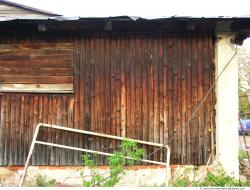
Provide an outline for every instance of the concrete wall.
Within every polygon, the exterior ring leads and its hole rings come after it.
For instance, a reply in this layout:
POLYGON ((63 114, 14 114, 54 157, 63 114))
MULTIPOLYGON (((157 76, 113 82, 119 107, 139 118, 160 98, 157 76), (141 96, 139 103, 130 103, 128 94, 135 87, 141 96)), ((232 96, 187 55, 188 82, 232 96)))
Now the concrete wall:
MULTIPOLYGON (((82 177, 80 176, 80 172, 84 172, 84 176, 88 176, 90 174, 88 168, 81 166, 82 167, 72 166, 67 167, 63 166, 30 166, 25 180, 24 186, 36 186, 35 182, 38 174, 46 177, 47 181, 52 179, 56 179, 56 186, 61 186, 82 187, 82 177)), ((157 186, 164 186, 166 183, 166 166, 150 165, 137 165, 135 166, 129 167, 129 169, 116 186, 121 187, 134 187, 157 186)), ((213 166, 206 168, 206 166, 199 166, 198 168, 191 165, 171 165, 171 172, 172 180, 183 177, 188 177, 190 181, 195 181, 200 180, 204 178, 206 173, 204 173, 207 169, 210 171, 216 170, 217 166, 213 166)), ((23 167, 12 167, 5 168, 7 167, 0 167, 0 179, 3 181, 0 181, 0 186, 18 186, 22 172, 23 172, 23 167)), ((107 166, 97 166, 100 174, 108 175, 107 166)), ((171 182, 169 185, 171 186, 171 182)))
MULTIPOLYGON (((216 107, 216 158, 222 165, 227 174, 234 177, 238 179, 239 177, 239 171, 238 148, 238 89, 238 68, 237 55, 234 58, 226 69, 221 76, 216 86, 216 96, 217 100, 216 107)), ((230 43, 230 39, 231 39, 229 35, 218 35, 218 38, 215 51, 216 74, 216 78, 224 67, 229 61, 235 53, 235 49, 234 45, 230 43)))
MULTIPOLYGON (((38 174, 46 177, 46 180, 56 179, 56 186, 61 186, 82 187, 82 178, 80 174, 82 171, 84 176, 90 176, 90 170, 86 167, 80 166, 82 167, 72 166, 67 167, 61 166, 29 166, 27 174, 25 181, 24 186, 36 186, 35 182, 38 174)), ((122 187, 131 186, 161 186, 166 183, 166 167, 162 166, 152 165, 154 166, 143 165, 134 166, 130 167, 126 174, 120 181, 116 186, 122 187)), ((18 186, 22 172, 23 172, 23 167, 11 167, 7 168, 5 167, 0 167, 0 179, 3 181, 0 181, 0 186, 18 186)), ((106 166, 98 166, 99 173, 105 176, 109 174, 106 166)))

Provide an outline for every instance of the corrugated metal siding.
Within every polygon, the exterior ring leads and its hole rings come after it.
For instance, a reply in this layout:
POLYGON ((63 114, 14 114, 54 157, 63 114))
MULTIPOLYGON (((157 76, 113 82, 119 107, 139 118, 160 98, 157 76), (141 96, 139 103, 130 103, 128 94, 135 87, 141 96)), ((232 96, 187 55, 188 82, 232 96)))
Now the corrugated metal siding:
MULTIPOLYGON (((214 64, 214 48, 211 35, 205 34, 173 35, 120 34, 122 35, 104 35, 84 37, 75 39, 74 62, 74 94, 63 95, 41 94, 1 94, 0 99, 1 134, 2 138, 0 158, 0 165, 22 165, 27 155, 35 125, 39 122, 49 123, 121 136, 125 136, 148 141, 164 143, 174 135, 179 134, 170 144, 172 150, 171 159, 171 164, 205 164, 211 151, 211 139, 214 126, 214 97, 212 93, 188 128, 181 128, 189 118, 213 82, 214 64)), ((54 142, 58 142, 69 145, 100 150, 110 151, 114 150, 117 144, 113 141, 59 132, 44 130, 39 138, 54 142)), ((80 164, 80 153, 41 146, 37 146, 32 162, 33 165, 65 165, 80 164)), ((160 160, 164 159, 161 152, 150 158, 160 160)), ((103 157, 95 158, 100 165, 105 163, 103 157)), ((153 148, 147 148, 147 153, 153 152, 153 148)))

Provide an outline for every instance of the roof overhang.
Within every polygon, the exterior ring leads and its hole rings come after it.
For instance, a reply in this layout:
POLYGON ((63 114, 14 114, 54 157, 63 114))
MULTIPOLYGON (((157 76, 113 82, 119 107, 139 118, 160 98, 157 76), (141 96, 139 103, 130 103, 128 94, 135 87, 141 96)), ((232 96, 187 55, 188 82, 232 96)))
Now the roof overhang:
POLYGON ((242 44, 245 38, 249 37, 250 27, 250 17, 180 17, 175 16, 171 17, 153 18, 153 19, 137 17, 125 16, 95 18, 68 17, 55 16, 56 17, 38 18, 20 18, 0 17, 0 23, 1 29, 8 31, 20 31, 25 30, 43 32, 57 31, 70 32, 109 32, 145 32, 143 33, 152 32, 166 32, 171 33, 199 31, 203 31, 210 32, 215 34, 226 33, 235 35, 234 43, 238 44, 242 44))

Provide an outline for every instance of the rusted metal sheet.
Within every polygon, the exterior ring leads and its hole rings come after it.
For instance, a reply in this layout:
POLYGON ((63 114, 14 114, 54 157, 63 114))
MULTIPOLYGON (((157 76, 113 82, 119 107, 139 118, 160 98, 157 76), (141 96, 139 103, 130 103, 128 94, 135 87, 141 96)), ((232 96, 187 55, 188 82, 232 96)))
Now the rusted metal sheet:
MULTIPOLYGON (((174 134, 179 135, 169 144, 172 150, 171 159, 171 164, 205 164, 211 151, 211 141, 214 124, 214 93, 210 94, 207 100, 194 119, 187 128, 182 128, 211 85, 214 79, 214 48, 211 36, 205 33, 193 33, 184 35, 152 34, 135 34, 97 35, 77 37, 74 40, 74 94, 26 94, 4 93, 0 95, 1 140, 0 165, 23 165, 31 140, 35 125, 40 122, 120 136, 158 143, 166 143, 174 134)), ((40 138, 51 142, 103 151, 112 152, 120 144, 115 141, 97 137, 83 136, 52 130, 44 130, 40 138)), ((81 163, 79 153, 67 150, 37 146, 32 161, 32 165, 73 165, 81 163)), ((164 161, 164 152, 160 152, 149 158, 164 161)), ((106 160, 102 157, 94 157, 99 164, 105 164, 106 160)), ((155 149, 145 145, 148 154, 155 149)), ((41 41, 45 44, 46 40, 38 40, 37 44, 41 41)))

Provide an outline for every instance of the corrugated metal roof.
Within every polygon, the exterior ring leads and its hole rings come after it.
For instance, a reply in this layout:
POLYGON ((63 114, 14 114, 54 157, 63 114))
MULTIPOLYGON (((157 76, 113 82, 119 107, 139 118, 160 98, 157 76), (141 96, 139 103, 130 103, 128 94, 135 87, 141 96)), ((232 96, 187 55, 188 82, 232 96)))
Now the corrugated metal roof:
POLYGON ((213 20, 233 20, 246 19, 250 19, 250 16, 237 16, 233 17, 223 16, 213 17, 215 16, 207 17, 197 17, 185 16, 181 16, 173 15, 175 16, 163 17, 145 17, 129 16, 125 16, 105 17, 70 17, 60 16, 40 17, 29 16, 15 17, 10 17, 8 16, 0 17, 0 22, 6 21, 23 20, 38 20, 44 21, 48 20, 61 21, 68 21, 87 20, 121 20, 119 21, 126 20, 134 21, 141 20, 161 20, 168 19, 183 20, 181 19, 188 20, 213 20))

